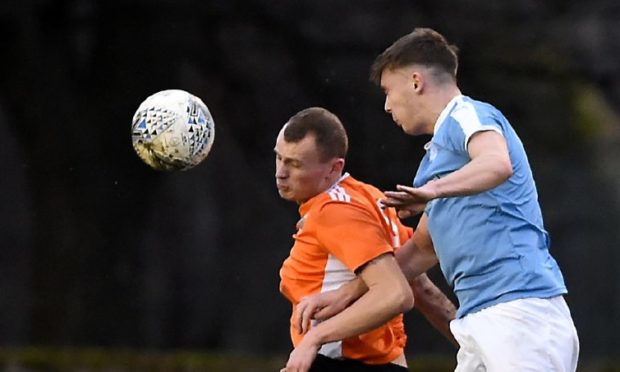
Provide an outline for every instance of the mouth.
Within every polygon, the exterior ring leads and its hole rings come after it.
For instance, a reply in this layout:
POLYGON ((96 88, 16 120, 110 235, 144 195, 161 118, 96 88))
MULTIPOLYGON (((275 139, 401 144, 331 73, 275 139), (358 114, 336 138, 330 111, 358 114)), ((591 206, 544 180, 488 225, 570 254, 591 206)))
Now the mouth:
POLYGON ((278 190, 281 191, 286 191, 288 190, 288 186, 278 183, 276 185, 278 190))

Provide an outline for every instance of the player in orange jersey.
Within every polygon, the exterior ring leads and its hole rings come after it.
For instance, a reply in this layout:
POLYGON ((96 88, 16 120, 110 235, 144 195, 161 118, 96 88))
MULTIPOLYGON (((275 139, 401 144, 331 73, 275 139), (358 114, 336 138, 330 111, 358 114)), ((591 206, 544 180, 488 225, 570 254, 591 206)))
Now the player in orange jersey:
POLYGON ((359 181, 343 171, 348 143, 346 132, 339 119, 329 111, 315 107, 301 111, 289 119, 278 135, 274 151, 276 155, 276 184, 281 197, 299 204, 300 217, 294 244, 280 271, 281 281, 280 290, 293 306, 291 321, 291 337, 295 347, 283 371, 408 371, 403 349, 406 342, 402 314, 414 306, 414 293, 423 313, 442 333, 449 337, 448 325, 455 313, 455 307, 424 274, 409 284, 394 259, 394 250, 411 237, 413 231, 401 224, 393 208, 383 208, 379 201, 385 197, 377 188, 359 181), (338 288, 358 277, 369 290, 356 301, 344 297, 338 300, 351 303, 349 308, 330 318, 310 325, 305 321, 310 318, 321 319, 316 307, 302 306, 304 297, 338 288), (314 314, 300 314, 307 310, 314 314))

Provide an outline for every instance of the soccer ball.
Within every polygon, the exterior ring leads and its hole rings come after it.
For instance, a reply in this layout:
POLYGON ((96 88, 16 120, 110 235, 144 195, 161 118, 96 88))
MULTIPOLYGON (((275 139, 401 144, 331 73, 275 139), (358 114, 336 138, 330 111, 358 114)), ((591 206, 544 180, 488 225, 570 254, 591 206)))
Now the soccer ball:
POLYGON ((133 146, 139 157, 151 167, 157 170, 169 171, 184 170, 194 167, 207 157, 214 141, 215 130, 213 118, 208 109, 201 99, 183 90, 163 90, 148 97, 141 103, 134 115, 132 125, 132 138, 133 146))

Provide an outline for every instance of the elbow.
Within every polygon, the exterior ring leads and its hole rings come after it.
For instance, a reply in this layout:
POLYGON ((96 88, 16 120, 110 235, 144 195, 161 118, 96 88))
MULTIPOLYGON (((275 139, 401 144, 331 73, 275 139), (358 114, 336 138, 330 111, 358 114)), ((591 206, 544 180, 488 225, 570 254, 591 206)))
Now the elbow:
POLYGON ((380 291, 381 295, 383 312, 388 318, 410 311, 414 306, 414 296, 412 291, 408 284, 405 287, 399 286, 399 288, 391 287, 380 291))
POLYGON ((509 157, 508 157, 500 164, 502 165, 500 171, 504 181, 510 178, 513 174, 513 170, 512 163, 509 157))
POLYGON ((503 180, 504 181, 508 180, 513 174, 513 170, 512 165, 510 161, 508 161, 504 166, 502 170, 502 174, 503 180))
POLYGON ((413 296, 409 296, 411 297, 401 303, 400 313, 404 313, 408 312, 413 309, 415 303, 414 298, 413 296))
POLYGON ((400 285, 387 287, 379 289, 371 287, 369 293, 374 292, 376 297, 379 301, 379 306, 377 310, 380 308, 381 319, 390 319, 397 315, 410 311, 414 305, 414 297, 410 287, 409 287, 407 283, 406 288, 400 285))
POLYGON ((410 287, 408 285, 400 291, 398 301, 397 299, 398 309, 398 313, 405 313, 411 310, 414 306, 415 301, 414 300, 414 296, 410 287))
POLYGON ((495 176, 497 185, 501 184, 508 180, 513 174, 512 164, 509 159, 504 160, 506 161, 498 162, 495 168, 495 176))

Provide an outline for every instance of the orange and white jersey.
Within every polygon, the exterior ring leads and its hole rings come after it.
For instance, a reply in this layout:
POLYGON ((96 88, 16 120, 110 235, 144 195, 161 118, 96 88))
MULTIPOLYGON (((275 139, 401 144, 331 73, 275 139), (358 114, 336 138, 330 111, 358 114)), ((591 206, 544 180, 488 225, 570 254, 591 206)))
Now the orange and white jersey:
MULTIPOLYGON (((300 205, 299 211, 301 218, 297 224, 297 233, 293 235, 295 242, 280 271, 280 291, 293 304, 293 313, 291 317, 291 338, 296 347, 303 337, 293 328, 293 320, 296 306, 304 296, 335 289, 356 277, 355 271, 371 260, 385 253, 393 251, 412 236, 412 230, 401 224, 393 208, 382 209, 379 201, 383 196, 382 192, 374 187, 356 180, 346 173, 334 186, 300 205)), ((406 340, 402 315, 398 315, 387 323, 368 333, 323 345, 319 353, 331 358, 338 358, 342 357, 359 360, 369 364, 382 364, 390 362, 402 354, 406 340)))

